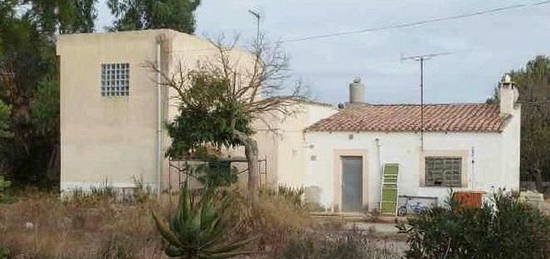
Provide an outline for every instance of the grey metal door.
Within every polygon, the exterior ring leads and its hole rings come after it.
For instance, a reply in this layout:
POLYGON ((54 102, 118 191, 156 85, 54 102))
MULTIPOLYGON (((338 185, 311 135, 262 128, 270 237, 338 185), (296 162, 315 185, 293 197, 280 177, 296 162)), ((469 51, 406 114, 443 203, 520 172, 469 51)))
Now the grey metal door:
POLYGON ((363 195, 363 171, 362 173, 363 158, 360 156, 341 156, 342 164, 342 211, 362 211, 363 201, 362 199, 363 195))

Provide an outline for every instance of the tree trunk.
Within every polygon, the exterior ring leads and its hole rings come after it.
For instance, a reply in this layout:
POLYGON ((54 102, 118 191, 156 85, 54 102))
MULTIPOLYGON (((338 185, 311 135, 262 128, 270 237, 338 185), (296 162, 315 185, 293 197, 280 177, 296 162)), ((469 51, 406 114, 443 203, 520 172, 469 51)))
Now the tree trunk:
POLYGON ((259 175, 258 152, 258 148, 256 140, 237 130, 234 130, 235 137, 239 139, 243 144, 245 148, 245 155, 247 159, 248 167, 248 197, 251 202, 254 203, 257 201, 257 197, 259 182, 259 175))
POLYGON ((60 177, 60 163, 59 148, 59 144, 55 144, 50 154, 50 156, 47 171, 47 178, 51 181, 59 181, 60 177))
POLYGON ((538 169, 535 169, 531 171, 531 173, 534 177, 536 189, 538 192, 542 193, 544 192, 543 183, 542 170, 538 169))

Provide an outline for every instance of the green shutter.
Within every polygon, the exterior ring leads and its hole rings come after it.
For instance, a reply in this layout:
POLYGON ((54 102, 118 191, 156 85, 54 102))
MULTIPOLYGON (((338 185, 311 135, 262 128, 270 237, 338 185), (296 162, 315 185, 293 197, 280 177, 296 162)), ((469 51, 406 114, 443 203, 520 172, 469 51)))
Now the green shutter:
POLYGON ((397 187, 398 179, 399 165, 395 163, 387 163, 389 164, 384 164, 381 193, 380 210, 381 214, 390 215, 395 215, 397 210, 398 192, 398 185, 397 187))

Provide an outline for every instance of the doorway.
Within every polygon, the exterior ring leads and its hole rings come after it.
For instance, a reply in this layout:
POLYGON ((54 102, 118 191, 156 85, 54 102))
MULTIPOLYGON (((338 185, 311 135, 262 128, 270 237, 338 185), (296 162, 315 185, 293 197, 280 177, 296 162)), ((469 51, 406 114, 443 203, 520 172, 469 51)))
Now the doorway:
POLYGON ((362 211, 363 207, 363 156, 341 156, 342 171, 342 184, 341 188, 342 198, 342 211, 347 212, 355 212, 362 211))

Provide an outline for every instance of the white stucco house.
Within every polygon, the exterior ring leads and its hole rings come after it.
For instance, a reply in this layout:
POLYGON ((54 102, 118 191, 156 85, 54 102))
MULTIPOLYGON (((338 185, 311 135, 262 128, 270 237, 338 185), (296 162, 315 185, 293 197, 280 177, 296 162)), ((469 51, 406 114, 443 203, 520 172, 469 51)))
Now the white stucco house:
POLYGON ((516 103, 519 93, 507 75, 499 87, 499 104, 470 103, 464 104, 429 104, 424 106, 408 104, 368 104, 359 102, 364 89, 359 90, 359 99, 353 91, 363 87, 358 81, 350 85, 350 103, 336 114, 317 122, 305 129, 305 138, 309 147, 304 185, 316 190, 313 200, 334 211, 372 209, 379 208, 381 189, 382 168, 385 163, 395 163, 399 165, 399 174, 397 186, 401 195, 430 198, 436 198, 439 204, 445 200, 449 193, 451 186, 456 191, 481 191, 489 194, 499 188, 519 190, 520 140, 520 105, 516 103))
MULTIPOLYGON (((424 106, 409 104, 368 104, 364 102, 364 87, 358 79, 350 85, 350 100, 344 107, 338 108, 327 104, 312 102, 301 103, 300 112, 286 118, 271 116, 263 118, 271 123, 269 129, 261 123, 256 123, 256 138, 266 174, 264 183, 274 186, 280 185, 305 187, 308 201, 318 203, 328 210, 341 211, 373 210, 379 207, 383 164, 390 163, 399 165, 398 189, 400 195, 434 198, 442 202, 452 185, 453 189, 490 192, 497 188, 519 189, 520 105, 516 103, 519 94, 508 76, 499 86, 499 104, 429 104, 424 106)), ((60 71, 61 149, 61 190, 87 189, 107 183, 114 188, 134 188, 136 179, 158 191, 170 190, 178 187, 180 177, 172 173, 165 152, 171 143, 163 124, 177 115, 177 103, 171 97, 175 94, 162 85, 162 77, 146 66, 147 62, 157 64, 165 74, 175 73, 181 64, 192 68, 199 61, 214 58, 217 50, 207 41, 190 35, 169 30, 138 31, 61 35, 57 43, 60 71)), ((238 60, 243 71, 252 67, 254 57, 246 51, 236 49, 231 52, 232 60, 238 60)), ((232 150, 231 155, 242 154, 242 150, 232 150)))
MULTIPOLYGON (((161 191, 177 188, 182 178, 171 169, 169 159, 164 155, 171 142, 164 124, 177 115, 177 100, 172 98, 176 93, 162 85, 163 77, 151 69, 148 64, 158 64, 163 74, 172 75, 178 73, 180 65, 190 70, 200 61, 207 62, 218 57, 217 50, 209 41, 187 34, 165 29, 155 30, 61 35, 57 42, 60 71, 61 151, 61 191, 88 190, 93 187, 134 188, 137 181, 161 191)), ((303 174, 297 173, 305 171, 305 146, 302 132, 305 127, 336 112, 335 107, 321 103, 310 102, 302 104, 297 114, 291 118, 268 117, 269 128, 262 122, 255 123, 257 132, 255 136, 259 146, 259 155, 262 160, 263 184, 299 186, 303 185, 303 174)), ((254 58, 248 51, 233 49, 230 57, 239 67, 239 71, 245 75, 252 66, 254 58)), ((242 150, 230 150, 228 155, 243 156, 242 150)))

